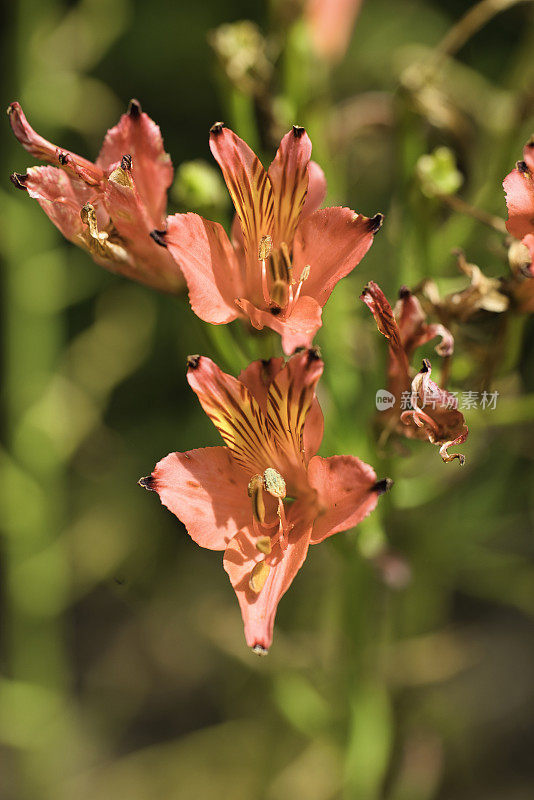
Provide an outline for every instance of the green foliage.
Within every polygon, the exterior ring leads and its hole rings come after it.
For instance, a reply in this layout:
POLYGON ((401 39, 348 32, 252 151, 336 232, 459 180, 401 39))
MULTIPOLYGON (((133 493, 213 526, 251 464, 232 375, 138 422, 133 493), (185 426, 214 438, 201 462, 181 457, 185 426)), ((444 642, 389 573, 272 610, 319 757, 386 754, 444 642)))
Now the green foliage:
MULTIPOLYGON (((253 359, 280 353, 277 336, 246 331, 241 325, 207 326, 192 315, 187 298, 164 297, 107 273, 60 237, 33 200, 5 182, 0 190, 4 338, 2 396, 5 422, 1 447, 3 656, 0 683, 0 795, 7 800, 189 800, 305 797, 309 800, 482 800, 531 796, 532 661, 534 347, 532 319, 483 311, 468 323, 452 321, 457 350, 451 364, 450 389, 500 391, 495 411, 468 411, 467 465, 443 464, 430 444, 378 436, 374 393, 386 385, 387 345, 358 297, 367 280, 377 280, 392 300, 403 282, 414 286, 431 277, 442 295, 463 290, 469 280, 458 272, 450 251, 460 247, 487 275, 508 275, 505 236, 499 228, 506 211, 501 183, 534 128, 532 101, 534 23, 532 3, 369 0, 363 3, 347 53, 337 64, 318 59, 298 3, 176 3, 135 0, 19 0, 9 5, 2 43, 4 103, 20 98, 37 130, 59 144, 95 158, 103 135, 134 96, 160 125, 177 171, 171 203, 230 225, 232 209, 207 145, 208 126, 222 118, 269 160, 281 135, 294 121, 306 126, 329 182, 328 201, 387 218, 362 265, 336 287, 317 338, 327 364, 319 395, 327 423, 322 453, 352 452, 395 480, 395 487, 361 528, 315 547, 280 607, 274 646, 268 658, 258 660, 246 650, 236 601, 217 554, 196 549, 177 520, 135 483, 166 453, 220 442, 183 378, 188 353, 205 352, 235 374, 253 359), (390 564, 408 564, 403 585, 391 580, 390 564)), ((4 177, 35 163, 14 141, 5 120, 0 155, 4 177)), ((418 354, 432 358, 437 371, 440 360, 429 345, 418 354)))

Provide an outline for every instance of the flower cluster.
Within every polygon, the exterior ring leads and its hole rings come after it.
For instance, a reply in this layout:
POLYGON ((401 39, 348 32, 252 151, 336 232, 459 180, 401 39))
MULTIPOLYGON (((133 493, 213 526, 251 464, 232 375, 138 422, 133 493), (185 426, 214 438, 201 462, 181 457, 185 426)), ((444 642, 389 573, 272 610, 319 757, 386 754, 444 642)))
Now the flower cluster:
POLYGON ((410 371, 410 361, 416 349, 438 336, 442 338, 435 350, 442 356, 451 356, 453 349, 453 339, 449 331, 440 324, 432 325, 427 324, 420 304, 416 297, 404 286, 400 291, 398 302, 394 311, 379 286, 370 281, 360 296, 374 316, 379 330, 389 341, 388 389, 395 398, 395 402, 386 413, 388 428, 400 430, 407 437, 425 439, 440 446, 440 455, 445 462, 457 459, 462 465, 466 458, 460 453, 449 454, 448 447, 461 444, 467 439, 468 431, 463 415, 458 410, 458 399, 431 380, 431 362, 424 358, 420 371, 412 379, 410 371), (402 399, 408 392, 410 396, 410 408, 402 411, 402 399))
MULTIPOLYGON (((369 250, 384 218, 379 214, 368 217, 343 207, 321 208, 327 189, 323 170, 311 159, 312 144, 304 128, 295 125, 284 137, 267 171, 246 143, 220 122, 211 127, 209 145, 220 167, 236 211, 230 238, 221 225, 190 212, 166 216, 167 194, 174 173, 157 125, 132 100, 128 110, 108 133, 95 163, 49 143, 31 128, 17 102, 8 107, 9 118, 16 137, 31 155, 49 163, 12 176, 12 182, 35 199, 68 240, 88 251, 98 264, 160 290, 175 293, 187 285, 192 311, 205 322, 221 325, 239 318, 260 331, 265 326, 277 332, 288 357, 252 362, 237 378, 225 373, 206 356, 190 356, 187 367, 187 380, 223 439, 224 446, 170 453, 140 485, 157 492, 162 503, 183 522, 191 538, 202 547, 224 551, 224 565, 241 606, 247 643, 258 653, 266 653, 271 643, 277 606, 305 559, 309 546, 356 525, 376 508, 378 497, 391 487, 390 479, 378 480, 373 468, 352 455, 317 456, 323 433, 323 417, 315 391, 325 365, 313 341, 321 325, 322 310, 337 282, 353 270, 369 250)), ((422 369, 413 376, 410 365, 415 349, 439 335, 438 353, 446 357, 453 351, 453 337, 442 324, 428 324, 418 299, 404 288, 394 312, 377 284, 371 281, 362 294, 390 348, 388 389, 397 399, 385 415, 388 427, 438 445, 443 461, 465 460, 460 453, 449 454, 448 448, 466 440, 467 429, 456 398, 431 380, 431 363, 425 358, 422 369), (409 394, 410 402, 401 408, 399 399, 409 394)))

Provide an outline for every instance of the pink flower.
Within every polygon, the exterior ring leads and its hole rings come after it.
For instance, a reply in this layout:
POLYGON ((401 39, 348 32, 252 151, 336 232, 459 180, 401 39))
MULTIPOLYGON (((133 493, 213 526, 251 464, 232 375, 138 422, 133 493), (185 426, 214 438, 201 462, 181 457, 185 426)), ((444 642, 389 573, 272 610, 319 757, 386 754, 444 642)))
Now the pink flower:
POLYGON ((283 138, 273 163, 267 172, 247 144, 220 123, 211 128, 210 147, 221 168, 236 210, 231 242, 220 224, 205 220, 196 214, 177 214, 168 218, 164 242, 180 267, 187 281, 192 309, 201 319, 214 324, 223 324, 240 317, 248 318, 257 330, 267 326, 281 334, 284 351, 288 354, 300 346, 309 346, 321 324, 322 309, 337 282, 356 266, 370 247, 383 218, 381 213, 370 219, 341 207, 318 210, 326 191, 326 182, 321 169, 311 160, 311 142, 304 129, 296 126, 283 138))
POLYGON ((324 366, 315 348, 297 353, 285 365, 282 358, 253 362, 236 378, 224 373, 207 357, 193 356, 188 359, 188 380, 204 409, 221 434, 226 445, 170 454, 158 463, 152 475, 139 481, 144 487, 158 492, 161 502, 183 522, 191 538, 202 547, 224 551, 224 565, 237 596, 243 616, 246 641, 256 652, 265 653, 271 644, 277 606, 305 559, 309 545, 319 543, 329 536, 355 526, 376 507, 378 496, 390 487, 389 479, 377 482, 374 469, 352 456, 320 457, 316 455, 323 435, 323 418, 314 391, 324 366))
POLYGON ((142 111, 138 101, 132 100, 127 111, 116 126, 108 131, 98 158, 94 163, 50 143, 35 132, 28 123, 19 103, 13 102, 8 109, 10 123, 17 139, 33 157, 46 161, 53 166, 31 167, 24 176, 15 172, 11 177, 12 182, 37 200, 49 218, 68 240, 88 251, 95 261, 108 269, 163 291, 176 292, 183 286, 183 278, 176 264, 167 251, 156 244, 157 233, 164 225, 167 200, 166 194, 173 178, 173 168, 169 155, 165 152, 159 127, 142 111))
POLYGON ((523 241, 533 256, 534 248, 534 142, 528 142, 524 149, 524 161, 518 161, 515 168, 505 177, 503 184, 506 194, 506 200, 509 216, 506 225, 507 229, 512 236, 523 241))
MULTIPOLYGON (((506 193, 506 202, 509 214, 506 226, 509 233, 522 242, 527 263, 514 275, 514 279, 508 288, 514 296, 517 310, 528 313, 534 311, 534 266, 532 262, 534 258, 534 138, 524 146, 523 161, 518 161, 515 169, 510 172, 502 182, 506 193)), ((521 261, 525 257, 521 253, 521 261)))
POLYGON ((355 20, 360 10, 363 0, 307 0, 305 8, 305 14, 308 24, 314 49, 318 56, 326 60, 335 62, 343 58, 349 44, 355 20))
POLYGON ((386 411, 380 413, 386 426, 394 427, 408 437, 424 439, 440 446, 440 456, 447 462, 457 458, 462 465, 466 458, 459 453, 449 454, 447 448, 464 443, 469 432, 463 416, 458 409, 458 402, 456 397, 440 387, 430 379, 431 365, 428 359, 424 359, 422 368, 412 380, 410 372, 410 361, 416 349, 437 336, 441 336, 441 342, 435 349, 442 357, 453 353, 453 338, 449 331, 441 325, 428 325, 419 302, 408 289, 403 288, 394 311, 379 286, 371 281, 360 296, 374 315, 379 331, 389 340, 388 390, 395 396, 395 403, 386 411), (403 412, 403 400, 406 404, 403 412))

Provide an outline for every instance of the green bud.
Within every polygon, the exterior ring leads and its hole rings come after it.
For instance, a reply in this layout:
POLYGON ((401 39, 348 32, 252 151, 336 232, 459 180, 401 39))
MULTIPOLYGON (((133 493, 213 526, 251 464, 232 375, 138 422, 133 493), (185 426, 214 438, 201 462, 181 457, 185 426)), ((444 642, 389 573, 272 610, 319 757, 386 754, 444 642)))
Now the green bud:
POLYGON ((192 161, 183 162, 177 170, 176 177, 171 192, 171 196, 181 209, 197 212, 206 217, 221 216, 229 204, 229 196, 223 180, 217 169, 205 161, 200 159, 192 161))
POLYGON ((431 154, 420 156, 416 166, 416 172, 423 192, 427 197, 431 197, 455 194, 462 184, 463 178, 457 167, 453 152, 447 147, 443 146, 436 149, 431 154))

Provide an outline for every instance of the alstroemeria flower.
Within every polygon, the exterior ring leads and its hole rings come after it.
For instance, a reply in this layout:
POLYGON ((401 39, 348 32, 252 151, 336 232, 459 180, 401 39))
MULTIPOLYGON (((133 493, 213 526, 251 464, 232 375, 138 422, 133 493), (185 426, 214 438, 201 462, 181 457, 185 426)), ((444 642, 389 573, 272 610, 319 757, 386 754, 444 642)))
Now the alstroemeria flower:
POLYGON ((283 351, 290 353, 300 346, 309 346, 321 324, 322 309, 337 282, 358 264, 370 247, 383 218, 381 214, 368 218, 342 207, 319 209, 326 191, 326 182, 321 169, 311 160, 311 141, 303 128, 295 126, 282 140, 274 161, 267 172, 248 145, 220 122, 211 127, 210 147, 221 168, 236 210, 231 242, 220 224, 208 221, 193 213, 177 214, 168 218, 164 242, 180 267, 187 281, 192 309, 201 319, 214 324, 225 324, 239 317, 248 318, 257 330, 267 326, 282 334, 283 351))
POLYGON ((351 38, 355 20, 360 10, 363 0, 306 0, 304 13, 310 32, 313 47, 318 56, 328 61, 335 62, 341 60, 346 52, 351 38))
POLYGON ((384 422, 410 438, 424 439, 440 446, 440 456, 447 462, 457 458, 462 465, 466 458, 459 453, 449 454, 448 448, 463 443, 469 432, 459 408, 457 398, 430 380, 431 368, 430 362, 425 358, 421 371, 411 380, 410 361, 416 349, 437 336, 441 336, 441 341, 436 348, 439 355, 448 356, 453 352, 453 338, 449 331, 441 325, 428 325, 419 302, 406 287, 401 290, 399 300, 394 311, 377 283, 370 282, 360 296, 374 315, 379 330, 389 341, 388 389, 395 397, 394 403, 388 410, 380 413, 384 422), (403 411, 403 403, 409 396, 409 407, 403 411))
POLYGON ((176 292, 184 286, 183 278, 178 267, 167 251, 156 243, 157 231, 164 226, 167 202, 167 190, 173 180, 173 167, 169 155, 165 152, 159 127, 142 111, 138 101, 131 100, 127 113, 122 115, 118 124, 107 132, 99 156, 94 163, 52 144, 36 133, 29 124, 18 101, 8 107, 10 123, 17 139, 32 156, 53 166, 31 167, 26 174, 13 173, 11 181, 36 199, 49 218, 68 240, 88 251, 95 261, 108 269, 163 291, 176 292))
POLYGON ((508 232, 517 239, 522 240, 529 250, 532 258, 534 254, 534 140, 526 144, 523 153, 524 161, 518 161, 515 168, 505 177, 503 184, 506 194, 506 202, 509 216, 506 225, 508 232))
POLYGON ((319 543, 332 534, 354 527, 376 507, 378 496, 389 488, 390 480, 377 481, 374 469, 352 456, 317 457, 323 433, 323 417, 314 393, 324 365, 315 349, 295 354, 285 365, 282 358, 253 362, 236 378, 222 372, 208 357, 193 356, 188 359, 188 379, 202 406, 219 431, 226 445, 172 453, 159 462, 151 476, 140 480, 141 485, 158 493, 162 503, 184 523, 191 538, 202 547, 224 551, 224 565, 241 606, 247 644, 261 654, 271 645, 276 608, 305 559, 309 545, 319 543))
POLYGON ((519 311, 528 313, 534 311, 534 172, 534 137, 524 146, 523 161, 518 161, 515 169, 510 172, 502 182, 506 193, 506 202, 509 214, 506 226, 509 233, 521 242, 523 246, 521 250, 513 245, 511 249, 515 253, 510 259, 512 268, 514 272, 514 280, 509 284, 508 289, 514 298, 516 307, 519 311), (520 269, 516 270, 513 262, 520 261, 520 269), (515 255, 520 252, 520 259, 515 255))

